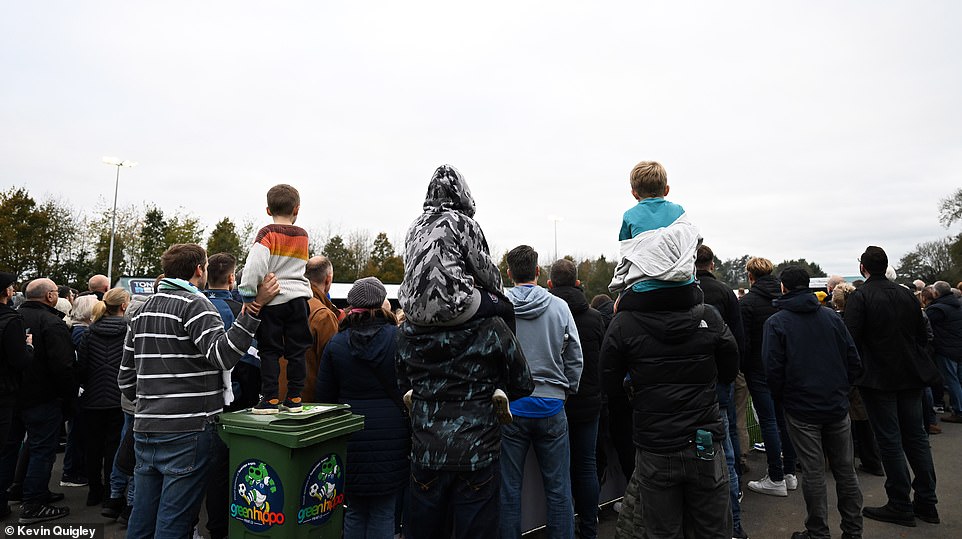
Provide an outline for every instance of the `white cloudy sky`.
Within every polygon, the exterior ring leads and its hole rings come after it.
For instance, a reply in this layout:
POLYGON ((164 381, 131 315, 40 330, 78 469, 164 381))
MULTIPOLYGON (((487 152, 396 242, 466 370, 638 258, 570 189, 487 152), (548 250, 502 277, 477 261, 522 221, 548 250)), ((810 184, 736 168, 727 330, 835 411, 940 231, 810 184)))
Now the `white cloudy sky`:
POLYGON ((113 196, 113 171, 99 160, 110 154, 141 163, 121 174, 120 204, 154 202, 171 212, 180 206, 211 225, 222 216, 263 218, 264 194, 273 183, 290 182, 301 190, 304 227, 383 230, 398 239, 420 210, 427 181, 436 165, 450 162, 466 177, 479 203, 478 218, 496 254, 524 242, 553 255, 553 216, 557 216, 560 254, 614 256, 621 213, 631 205, 627 174, 638 160, 659 159, 669 171, 670 199, 683 204, 721 259, 748 253, 776 260, 805 257, 831 272, 856 273, 856 257, 868 243, 882 245, 895 260, 918 243, 947 235, 937 220, 937 201, 961 186, 962 3, 946 2, 483 2, 249 2, 11 2, 4 6, 0 27, 0 188, 25 185, 34 196, 59 195, 87 208, 113 196))

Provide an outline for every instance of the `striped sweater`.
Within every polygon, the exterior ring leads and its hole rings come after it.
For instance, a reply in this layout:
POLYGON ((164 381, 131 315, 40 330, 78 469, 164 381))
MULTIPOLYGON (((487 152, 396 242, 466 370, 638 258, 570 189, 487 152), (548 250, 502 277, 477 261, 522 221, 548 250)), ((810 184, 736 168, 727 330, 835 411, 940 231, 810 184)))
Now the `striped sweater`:
POLYGON ((222 371, 233 367, 248 348, 260 321, 248 314, 241 315, 227 331, 218 312, 206 297, 186 288, 170 289, 162 287, 161 291, 153 295, 132 319, 126 337, 118 379, 122 393, 127 399, 136 400, 134 432, 167 433, 201 431, 210 417, 222 411, 224 404, 222 371))
POLYGON ((279 305, 301 297, 309 299, 314 297, 308 280, 304 275, 308 256, 308 233, 303 229, 295 225, 271 224, 261 228, 249 252, 243 270, 241 282, 238 288, 244 302, 252 302, 256 294, 258 285, 268 273, 274 273, 280 288, 280 292, 268 305, 279 305))

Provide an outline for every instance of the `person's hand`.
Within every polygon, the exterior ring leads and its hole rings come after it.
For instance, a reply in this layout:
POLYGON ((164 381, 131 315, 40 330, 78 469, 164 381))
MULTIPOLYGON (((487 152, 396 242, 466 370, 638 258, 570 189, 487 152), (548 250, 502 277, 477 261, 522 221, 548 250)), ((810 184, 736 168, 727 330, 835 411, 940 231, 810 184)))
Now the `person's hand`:
POLYGON ((30 346, 32 346, 32 344, 33 338, 32 333, 26 333, 26 344, 30 346))
POLYGON ((266 305, 275 297, 280 293, 280 287, 278 281, 273 273, 268 273, 258 286, 256 295, 254 301, 259 307, 266 305))

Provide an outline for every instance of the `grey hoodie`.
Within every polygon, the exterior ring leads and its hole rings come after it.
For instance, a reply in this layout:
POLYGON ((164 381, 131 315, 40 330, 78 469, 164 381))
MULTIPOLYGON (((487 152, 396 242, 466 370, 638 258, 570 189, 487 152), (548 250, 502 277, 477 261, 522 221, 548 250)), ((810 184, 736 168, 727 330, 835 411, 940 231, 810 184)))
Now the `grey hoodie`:
POLYGON ((502 286, 499 270, 491 258, 484 234, 474 218, 475 202, 467 185, 458 171, 449 165, 442 165, 435 172, 429 183, 422 214, 409 228, 405 242, 405 275, 399 291, 399 301, 407 319, 416 325, 431 326, 453 326, 467 321, 476 313, 481 299, 479 288, 500 293, 502 286))
POLYGON ((563 399, 577 392, 583 367, 583 355, 575 320, 566 302, 539 286, 517 286, 506 291, 506 295, 513 302, 516 318, 516 334, 528 363, 535 387, 532 397, 563 399))

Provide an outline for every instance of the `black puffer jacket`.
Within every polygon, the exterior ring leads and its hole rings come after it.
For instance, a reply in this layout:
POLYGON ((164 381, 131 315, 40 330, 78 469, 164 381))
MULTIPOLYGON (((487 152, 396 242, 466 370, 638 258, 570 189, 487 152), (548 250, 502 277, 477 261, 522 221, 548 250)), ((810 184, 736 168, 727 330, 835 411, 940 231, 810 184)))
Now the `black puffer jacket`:
MULTIPOLYGON (((626 373, 630 373, 634 394, 632 402, 634 410, 634 444, 644 450, 657 453, 666 453, 683 449, 691 443, 698 428, 710 431, 716 441, 721 441, 725 435, 715 391, 716 382, 731 383, 738 371, 738 349, 732 334, 715 309, 698 303, 685 311, 623 311, 616 314, 607 332, 602 349, 602 361, 605 386, 609 392, 618 391, 626 373)), ((657 305, 648 303, 648 307, 657 309, 657 305)))
POLYGON ((29 366, 33 355, 33 349, 26 346, 23 319, 21 315, 6 303, 0 303, 0 401, 6 405, 12 403, 16 393, 21 384, 23 370, 29 366))
POLYGON ((353 494, 361 496, 383 495, 395 492, 408 480, 410 437, 408 424, 400 409, 401 395, 397 387, 397 377, 395 367, 396 341, 397 327, 382 317, 352 326, 337 333, 327 344, 321 359, 315 386, 315 395, 318 402, 342 403, 349 404, 353 412, 365 416, 364 429, 350 436, 347 447, 347 480, 353 494))
POLYGON ((962 304, 951 292, 934 300, 925 310, 931 325, 934 336, 933 345, 936 354, 943 356, 958 362, 962 360, 962 304))
POLYGON ((741 350, 742 372, 761 377, 765 377, 765 367, 762 361, 761 351, 764 325, 768 318, 777 311, 771 302, 781 296, 780 282, 773 275, 766 275, 757 279, 750 289, 749 293, 740 300, 740 306, 742 321, 745 333, 744 346, 741 350))
POLYGON ((106 316, 91 324, 83 336, 77 349, 78 356, 79 380, 85 389, 79 403, 83 409, 106 409, 121 408, 121 393, 117 381, 127 327, 124 318, 119 316, 106 316))
POLYGON ((916 362, 923 360, 924 348, 928 340, 926 325, 919 302, 909 290, 880 276, 871 275, 862 286, 854 291, 847 300, 844 315, 844 321, 857 346, 864 370, 855 385, 883 391, 894 391, 923 388, 926 384, 922 380, 916 362))
POLYGON ((24 408, 59 400, 69 406, 76 398, 77 391, 75 367, 75 354, 69 331, 62 319, 64 315, 56 309, 38 301, 27 301, 20 308, 18 312, 22 315, 24 328, 30 330, 33 335, 34 355, 33 361, 24 372, 22 382, 18 396, 18 404, 24 408))
POLYGON ((565 404, 565 411, 569 422, 584 422, 598 419, 602 404, 599 356, 601 346, 605 333, 605 324, 602 314, 589 306, 587 299, 582 289, 570 286, 562 286, 549 289, 550 293, 564 300, 568 305, 574 318, 580 341, 584 362, 579 385, 578 392, 568 398, 565 404))

